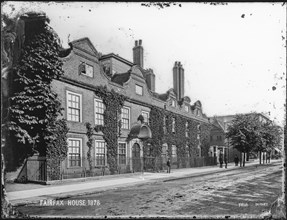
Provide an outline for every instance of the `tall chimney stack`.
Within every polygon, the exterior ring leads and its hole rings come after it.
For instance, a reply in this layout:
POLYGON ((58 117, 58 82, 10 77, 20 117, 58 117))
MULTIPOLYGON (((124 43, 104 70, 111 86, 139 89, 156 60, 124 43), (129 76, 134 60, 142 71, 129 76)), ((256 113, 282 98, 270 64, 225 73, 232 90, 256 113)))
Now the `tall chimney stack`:
POLYGON ((135 64, 143 68, 144 65, 143 60, 143 53, 142 40, 137 41, 136 39, 135 44, 135 45, 133 49, 133 60, 134 64, 135 64))
POLYGON ((173 69, 173 87, 175 92, 177 96, 177 100, 179 101, 180 100, 184 97, 184 70, 181 63, 176 61, 174 66, 173 69))
POLYGON ((147 85, 149 89, 153 92, 155 92, 155 74, 154 74, 152 69, 148 69, 147 73, 146 71, 146 77, 145 75, 147 85))

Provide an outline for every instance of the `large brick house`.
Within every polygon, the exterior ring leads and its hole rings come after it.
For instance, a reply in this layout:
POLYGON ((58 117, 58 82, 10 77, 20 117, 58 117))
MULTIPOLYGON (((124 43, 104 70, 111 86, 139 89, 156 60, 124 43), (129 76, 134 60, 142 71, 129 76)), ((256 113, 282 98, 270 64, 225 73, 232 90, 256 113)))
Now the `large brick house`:
MULTIPOLYGON (((150 106, 154 106, 200 123, 201 124, 209 124, 208 118, 203 114, 201 102, 197 101, 192 104, 190 98, 184 95, 184 70, 180 62, 175 62, 172 73, 173 75, 173 87, 163 94, 159 94, 155 92, 155 75, 151 69, 145 69, 143 62, 144 51, 141 40, 135 41, 135 45, 133 49, 133 62, 127 60, 113 53, 105 55, 101 55, 96 49, 87 37, 71 42, 66 56, 62 58, 64 62, 64 75, 61 79, 53 81, 52 86, 54 90, 58 94, 64 108, 64 116, 67 120, 69 129, 68 138, 68 157, 63 161, 61 169, 65 173, 76 173, 88 168, 88 162, 86 158, 88 148, 86 144, 88 140, 86 134, 87 130, 85 124, 87 122, 94 126, 103 124, 103 114, 105 107, 101 98, 96 95, 94 91, 96 86, 102 85, 106 86, 108 90, 112 90, 127 97, 121 112, 121 134, 118 138, 118 165, 122 168, 123 172, 127 172, 127 167, 131 171, 137 171, 135 162, 133 162, 134 157, 142 158, 143 154, 142 140, 136 137, 127 142, 127 137, 138 124, 138 120, 139 114, 143 116, 146 128, 149 130, 148 123, 149 122, 150 106)), ((106 146, 102 132, 97 132, 93 135, 92 162, 96 173, 102 172, 102 166, 107 167, 106 172, 108 172, 108 167, 106 163, 106 146)), ((172 146, 172 156, 175 162, 177 154, 177 146, 172 146)), ((162 156, 164 159, 162 163, 166 160, 165 150, 163 150, 162 156)), ((196 157, 202 157, 201 152, 196 157)))

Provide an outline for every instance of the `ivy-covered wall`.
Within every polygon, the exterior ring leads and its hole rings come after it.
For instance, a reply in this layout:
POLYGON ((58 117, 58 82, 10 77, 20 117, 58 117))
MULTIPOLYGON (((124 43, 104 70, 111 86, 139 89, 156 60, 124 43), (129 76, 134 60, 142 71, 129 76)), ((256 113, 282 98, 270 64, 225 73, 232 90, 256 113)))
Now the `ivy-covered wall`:
MULTIPOLYGON (((118 135, 119 137, 121 133, 121 124, 120 119, 121 109, 126 99, 123 95, 117 93, 113 90, 109 91, 106 86, 100 86, 96 87, 95 94, 102 99, 105 106, 104 117, 104 125, 96 125, 94 128, 95 132, 102 131, 104 139, 106 143, 107 155, 107 161, 111 174, 114 174, 118 170, 117 161, 118 135)), ((91 169, 92 165, 91 149, 92 145, 92 132, 91 125, 88 121, 86 124, 87 129, 88 143, 87 141, 88 150, 87 157, 88 157, 90 169, 91 169)))
POLYGON ((162 154, 162 146, 165 142, 168 146, 168 155, 172 160, 172 145, 175 145, 177 150, 176 152, 177 162, 176 160, 178 166, 184 167, 186 166, 185 162, 187 157, 195 157, 198 153, 198 146, 201 142, 201 150, 202 148, 201 156, 208 156, 209 144, 209 138, 211 126, 209 124, 201 123, 196 121, 168 111, 155 107, 151 107, 150 116, 150 126, 152 133, 152 139, 148 141, 152 146, 153 156, 158 157, 162 154), (199 133, 199 139, 197 138, 199 133), (173 127, 173 122, 174 124, 174 130, 173 127))
MULTIPOLYGON (((209 144, 210 124, 200 123, 196 121, 165 110, 154 106, 150 106, 149 125, 152 132, 152 138, 143 142, 143 153, 144 157, 153 157, 157 159, 161 159, 162 150, 162 146, 165 142, 168 146, 168 155, 171 159, 172 145, 176 145, 177 151, 177 161, 175 161, 178 167, 187 167, 186 160, 187 157, 195 157, 198 153, 198 146, 201 142, 202 151, 200 156, 208 156, 209 144), (174 117, 175 122, 174 133, 172 127, 174 117)), ((99 86, 95 92, 98 97, 102 98, 105 105, 104 120, 104 126, 95 126, 94 131, 97 132, 102 131, 104 136, 103 137, 106 143, 107 149, 107 161, 111 173, 115 173, 118 169, 117 164, 117 155, 118 139, 121 135, 120 122, 120 111, 126 98, 112 90, 110 91, 105 87, 99 86)), ((89 150, 87 154, 91 170, 92 162, 91 151, 93 139, 93 130, 91 123, 86 123, 88 141, 87 144, 89 150)), ((127 142, 130 142, 127 137, 127 142)))

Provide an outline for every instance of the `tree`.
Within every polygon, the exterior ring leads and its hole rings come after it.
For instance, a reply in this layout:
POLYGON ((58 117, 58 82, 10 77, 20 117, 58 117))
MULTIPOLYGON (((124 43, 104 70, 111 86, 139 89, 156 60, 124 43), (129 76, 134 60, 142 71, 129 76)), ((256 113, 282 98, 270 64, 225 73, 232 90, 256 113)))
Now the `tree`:
POLYGON ((45 15, 34 13, 28 13, 20 18, 26 22, 25 27, 25 41, 17 65, 13 66, 13 71, 8 82, 11 82, 10 105, 8 109, 8 121, 7 125, 10 135, 10 139, 15 140, 14 147, 14 156, 17 157, 16 165, 20 165, 24 158, 38 152, 42 155, 46 155, 47 147, 52 145, 57 138, 55 132, 57 125, 57 119, 61 114, 61 104, 57 97, 56 93, 52 91, 51 84, 52 80, 57 79, 63 75, 62 62, 59 56, 61 47, 60 48, 59 39, 55 32, 48 26, 49 20, 45 15))
MULTIPOLYGON (((250 152, 251 151, 256 147, 262 146, 261 141, 259 127, 260 129, 260 124, 258 119, 255 114, 237 114, 233 120, 232 120, 231 124, 228 129, 226 136, 230 141, 231 145, 233 145, 240 153, 244 153, 243 164, 244 167, 245 165, 245 154, 250 152)), ((243 160, 241 159, 240 163, 243 160)))
MULTIPOLYGON (((48 25, 49 20, 44 14, 38 13, 24 13, 22 12, 13 17, 3 14, 1 15, 3 28, 1 30, 3 47, 1 47, 1 64, 2 68, 1 75, 1 98, 1 115, 2 121, 1 146, 3 150, 1 153, 1 170, 2 174, 1 183, 1 205, 2 209, 1 214, 2 217, 21 216, 21 214, 12 207, 7 198, 4 183, 4 179, 5 171, 9 171, 15 169, 17 165, 20 165, 23 159, 37 150, 43 154, 54 155, 58 156, 67 154, 65 146, 55 149, 51 146, 56 146, 66 138, 66 131, 65 120, 58 120, 57 118, 61 112, 60 103, 57 99, 56 94, 51 91, 51 81, 56 78, 62 76, 62 63, 59 57, 59 41, 57 36, 48 25), (7 161, 12 159, 12 162, 6 167, 7 161), (13 159, 17 158, 15 163, 13 159)), ((49 161, 53 164, 52 160, 49 161)))
MULTIPOLYGON (((270 156, 270 152, 277 147, 280 148, 280 144, 282 139, 282 135, 283 133, 280 127, 273 124, 273 123, 269 121, 264 123, 263 123, 261 128, 261 136, 265 145, 263 151, 269 154, 269 158, 270 156)), ((267 162, 267 157, 266 160, 267 162)))
POLYGON ((245 165, 245 153, 251 152, 251 151, 255 152, 259 152, 259 162, 261 165, 261 158, 262 152, 266 152, 270 153, 272 149, 280 145, 282 134, 280 127, 274 125, 272 121, 265 121, 267 122, 262 121, 257 113, 252 113, 248 114, 237 114, 228 129, 227 136, 230 140, 231 144, 238 150, 242 153, 244 153, 243 166, 245 165))

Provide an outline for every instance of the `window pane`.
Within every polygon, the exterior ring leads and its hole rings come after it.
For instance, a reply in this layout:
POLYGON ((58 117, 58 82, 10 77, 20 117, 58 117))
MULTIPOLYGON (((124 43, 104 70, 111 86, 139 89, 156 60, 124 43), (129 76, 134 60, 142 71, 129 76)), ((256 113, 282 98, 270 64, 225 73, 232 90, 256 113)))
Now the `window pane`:
POLYGON ((68 120, 73 121, 80 121, 80 97, 81 96, 70 93, 68 93, 67 98, 68 100, 67 105, 68 103, 67 110, 67 116, 68 120))
POLYGON ((119 160, 119 164, 126 164, 126 144, 124 143, 120 143, 118 144, 119 150, 118 148, 119 160))
POLYGON ((95 154, 96 161, 96 165, 105 165, 105 157, 106 155, 105 142, 96 141, 95 144, 95 148, 96 156, 95 154))
POLYGON ((127 108, 122 108, 122 112, 121 116, 122 120, 122 128, 127 129, 129 129, 129 109, 127 108))
POLYGON ((87 64, 86 65, 86 75, 90 77, 93 77, 93 66, 91 66, 87 64))
POLYGON ((68 155, 69 163, 70 167, 76 166, 80 166, 81 165, 80 161, 81 163, 80 140, 68 140, 68 155))
POLYGON ((143 95, 143 87, 138 85, 135 86, 136 92, 136 94, 141 95, 143 95))
POLYGON ((95 124, 99 125, 103 125, 104 123, 104 105, 102 101, 103 100, 95 100, 95 124))

